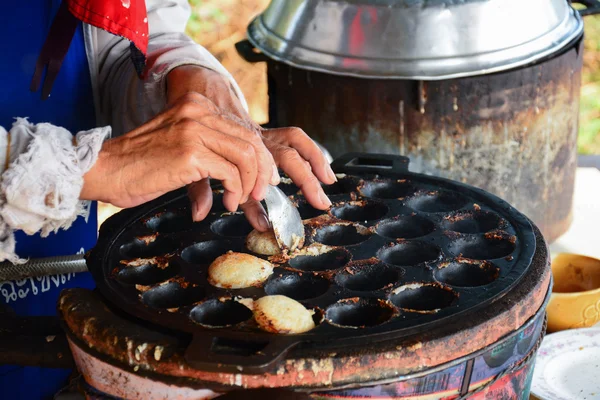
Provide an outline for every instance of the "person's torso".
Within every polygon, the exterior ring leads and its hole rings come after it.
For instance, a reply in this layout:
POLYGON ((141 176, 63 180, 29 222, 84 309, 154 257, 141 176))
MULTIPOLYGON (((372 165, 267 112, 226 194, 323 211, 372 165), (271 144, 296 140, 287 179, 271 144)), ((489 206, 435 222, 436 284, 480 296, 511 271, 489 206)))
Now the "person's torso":
MULTIPOLYGON (((9 130, 15 117, 28 117, 32 123, 46 122, 65 127, 74 133, 95 127, 93 96, 82 28, 80 24, 54 84, 49 100, 41 100, 40 92, 31 93, 29 89, 37 59, 55 14, 60 4, 59 0, 22 0, 4 4, 0 17, 0 48, 3 59, 0 63, 0 125, 9 130)), ((20 315, 56 315, 56 301, 60 291, 69 287, 93 287, 93 282, 89 273, 40 277, 0 283, 0 301, 20 315)), ((22 257, 43 257, 81 253, 90 249, 95 244, 97 236, 97 224, 96 203, 91 201, 89 217, 77 219, 70 229, 51 234, 44 239, 38 235, 28 236, 21 232, 16 232, 17 254, 22 257)), ((62 384, 68 371, 56 370, 42 370, 38 368, 20 368, 16 366, 0 366, 0 397, 14 399, 29 399, 46 398, 62 384), (24 388, 23 379, 28 379, 31 383, 24 388)))

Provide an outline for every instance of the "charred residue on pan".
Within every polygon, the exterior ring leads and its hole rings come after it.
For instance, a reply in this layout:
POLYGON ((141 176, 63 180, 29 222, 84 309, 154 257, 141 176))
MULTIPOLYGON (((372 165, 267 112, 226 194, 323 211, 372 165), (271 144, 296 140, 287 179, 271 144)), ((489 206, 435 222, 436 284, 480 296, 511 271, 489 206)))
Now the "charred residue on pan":
POLYGON ((330 286, 330 281, 326 278, 310 274, 296 273, 285 273, 287 274, 272 275, 266 283, 264 287, 266 295, 282 295, 298 301, 306 300, 316 298, 326 293, 330 286))
POLYGON ((355 297, 341 300, 328 307, 325 313, 325 319, 332 325, 342 328, 358 329, 382 325, 398 315, 398 311, 389 301, 376 298, 365 298, 355 297))
POLYGON ((335 278, 335 282, 340 286, 350 290, 368 292, 386 289, 396 284, 404 273, 403 269, 385 264, 376 258, 371 258, 366 260, 359 260, 350 263, 336 274, 335 278))
POLYGON ((397 239, 412 239, 422 237, 427 235, 435 230, 435 224, 427 218, 420 216, 415 213, 408 215, 398 215, 392 218, 379 222, 375 228, 375 232, 379 235, 386 238, 394 240, 397 239))
POLYGON ((160 309, 175 309, 192 304, 201 300, 205 297, 206 293, 205 288, 196 284, 193 284, 187 281, 182 277, 174 277, 158 285, 151 287, 144 287, 136 285, 137 290, 142 292, 141 297, 143 303, 150 307, 160 309))
POLYGON ((232 298, 223 298, 217 299, 213 298, 198 304, 191 310, 189 315, 191 320, 195 323, 208 328, 221 328, 233 326, 246 322, 252 318, 252 311, 242 303, 232 298))
POLYGON ((493 212, 485 211, 475 208, 474 210, 452 213, 444 217, 442 224, 443 229, 456 232, 468 234, 478 234, 506 228, 509 224, 497 214, 493 212))
POLYGON ((310 220, 317 217, 321 216, 326 215, 327 211, 317 209, 313 207, 304 199, 297 199, 294 203, 298 210, 303 221, 304 220, 310 220))
POLYGON ((127 259, 144 258, 150 258, 156 256, 163 256, 175 252, 178 246, 173 239, 162 236, 158 233, 144 236, 139 236, 120 246, 120 252, 121 256, 127 259))
POLYGON ((312 240, 315 242, 330 246, 350 246, 359 244, 369 239, 372 234, 370 230, 356 223, 344 222, 317 221, 313 224, 307 224, 313 229, 311 235, 312 240))
POLYGON ((371 180, 362 180, 358 187, 358 190, 361 195, 369 198, 386 200, 397 199, 402 199, 415 193, 416 189, 414 185, 409 181, 405 179, 394 180, 388 179, 375 179, 371 180))
POLYGON ((172 257, 162 256, 157 256, 150 258, 141 258, 130 260, 121 260, 120 263, 124 267, 115 268, 114 273, 117 280, 126 284, 150 285, 162 282, 173 277, 179 273, 180 269, 179 265, 171 260, 172 257))
POLYGON ((406 200, 406 205, 414 210, 427 213, 443 213, 457 210, 465 206, 468 202, 467 198, 461 195, 456 192, 444 190, 434 190, 430 191, 420 190, 406 200))
POLYGON ((243 213, 232 213, 234 214, 225 215, 213 222, 210 227, 211 230, 218 235, 225 237, 236 238, 246 237, 253 229, 243 213))
POLYGON ((160 212, 151 217, 147 218, 143 221, 146 227, 154 232, 163 233, 169 233, 185 231, 191 229, 194 223, 190 212, 183 209, 172 211, 168 211, 160 212))
POLYGON ((403 311, 426 314, 436 313, 442 309, 451 306, 458 299, 459 294, 447 286, 436 283, 417 283, 408 283, 393 290, 389 297, 390 302, 403 311))
POLYGON ((483 234, 462 234, 448 235, 452 239, 448 247, 450 253, 454 256, 477 260, 496 259, 507 257, 513 253, 516 247, 516 236, 512 235, 500 230, 497 230, 483 234))
POLYGON ((181 258, 185 261, 191 264, 202 265, 208 265, 221 255, 225 254, 229 251, 239 250, 233 244, 222 240, 208 240, 210 241, 199 242, 185 248, 181 253, 181 258))
POLYGON ((377 252, 377 258, 388 264, 403 267, 425 265, 440 260, 442 256, 442 252, 441 248, 434 244, 428 242, 416 240, 406 240, 400 239, 393 243, 388 244, 377 252))
POLYGON ((488 285, 496 280, 500 274, 500 268, 491 262, 487 261, 473 260, 459 257, 452 260, 440 263, 434 271, 434 275, 435 279, 442 283, 455 287, 476 287, 488 285))
POLYGON ((348 264, 352 258, 352 254, 347 250, 343 248, 330 248, 326 246, 314 246, 308 248, 303 252, 299 252, 287 260, 287 265, 292 269, 301 272, 311 272, 315 273, 319 272, 327 273, 341 268, 348 264), (310 249, 317 249, 314 252, 310 249))
POLYGON ((338 181, 330 185, 322 185, 324 192, 329 196, 346 195, 350 195, 355 194, 357 190, 358 180, 352 176, 342 175, 336 175, 337 180, 338 181))
POLYGON ((330 208, 329 213, 334 217, 340 220, 354 222, 362 222, 367 223, 371 221, 375 221, 385 217, 389 210, 388 206, 381 202, 373 200, 358 200, 354 201, 340 202, 330 208))

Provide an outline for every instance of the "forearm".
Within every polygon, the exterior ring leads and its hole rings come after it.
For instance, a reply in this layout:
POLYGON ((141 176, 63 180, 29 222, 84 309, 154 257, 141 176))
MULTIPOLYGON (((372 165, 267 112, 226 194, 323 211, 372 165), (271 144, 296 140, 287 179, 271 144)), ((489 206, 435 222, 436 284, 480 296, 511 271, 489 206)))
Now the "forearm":
POLYGON ((98 39, 99 78, 98 83, 100 90, 100 120, 102 125, 111 124, 115 135, 120 135, 139 126, 164 110, 167 103, 167 78, 170 72, 183 65, 197 65, 214 71, 228 83, 243 108, 247 107, 241 91, 229 73, 208 51, 184 34, 185 26, 190 14, 189 6, 186 0, 170 1, 147 1, 148 13, 148 22, 150 31, 148 52, 147 73, 145 79, 139 79, 129 58, 129 44, 126 40, 112 36, 105 32, 97 31, 98 39))

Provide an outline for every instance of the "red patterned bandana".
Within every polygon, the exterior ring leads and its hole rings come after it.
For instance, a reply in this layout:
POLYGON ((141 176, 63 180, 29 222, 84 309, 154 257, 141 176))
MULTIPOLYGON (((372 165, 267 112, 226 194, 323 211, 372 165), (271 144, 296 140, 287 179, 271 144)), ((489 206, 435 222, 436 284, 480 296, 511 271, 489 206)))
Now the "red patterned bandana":
POLYGON ((36 91, 40 89, 44 69, 48 67, 42 90, 42 98, 46 99, 50 94, 51 88, 69 48, 78 23, 81 21, 127 39, 131 42, 131 57, 138 75, 142 76, 145 67, 146 55, 148 44, 148 23, 146 5, 144 0, 62 0, 61 5, 53 21, 47 38, 37 61, 36 68, 31 85, 31 90, 36 91))

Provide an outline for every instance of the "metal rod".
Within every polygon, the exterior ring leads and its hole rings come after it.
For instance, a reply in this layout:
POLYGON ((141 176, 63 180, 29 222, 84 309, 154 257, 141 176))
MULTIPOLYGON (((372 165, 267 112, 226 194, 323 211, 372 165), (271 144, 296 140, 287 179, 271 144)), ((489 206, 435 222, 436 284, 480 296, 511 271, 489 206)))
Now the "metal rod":
POLYGON ((83 255, 78 254, 74 255, 52 257, 32 259, 23 264, 17 265, 7 262, 0 263, 0 282, 16 280, 21 280, 26 278, 60 274, 74 273, 87 271, 86 263, 83 255))

